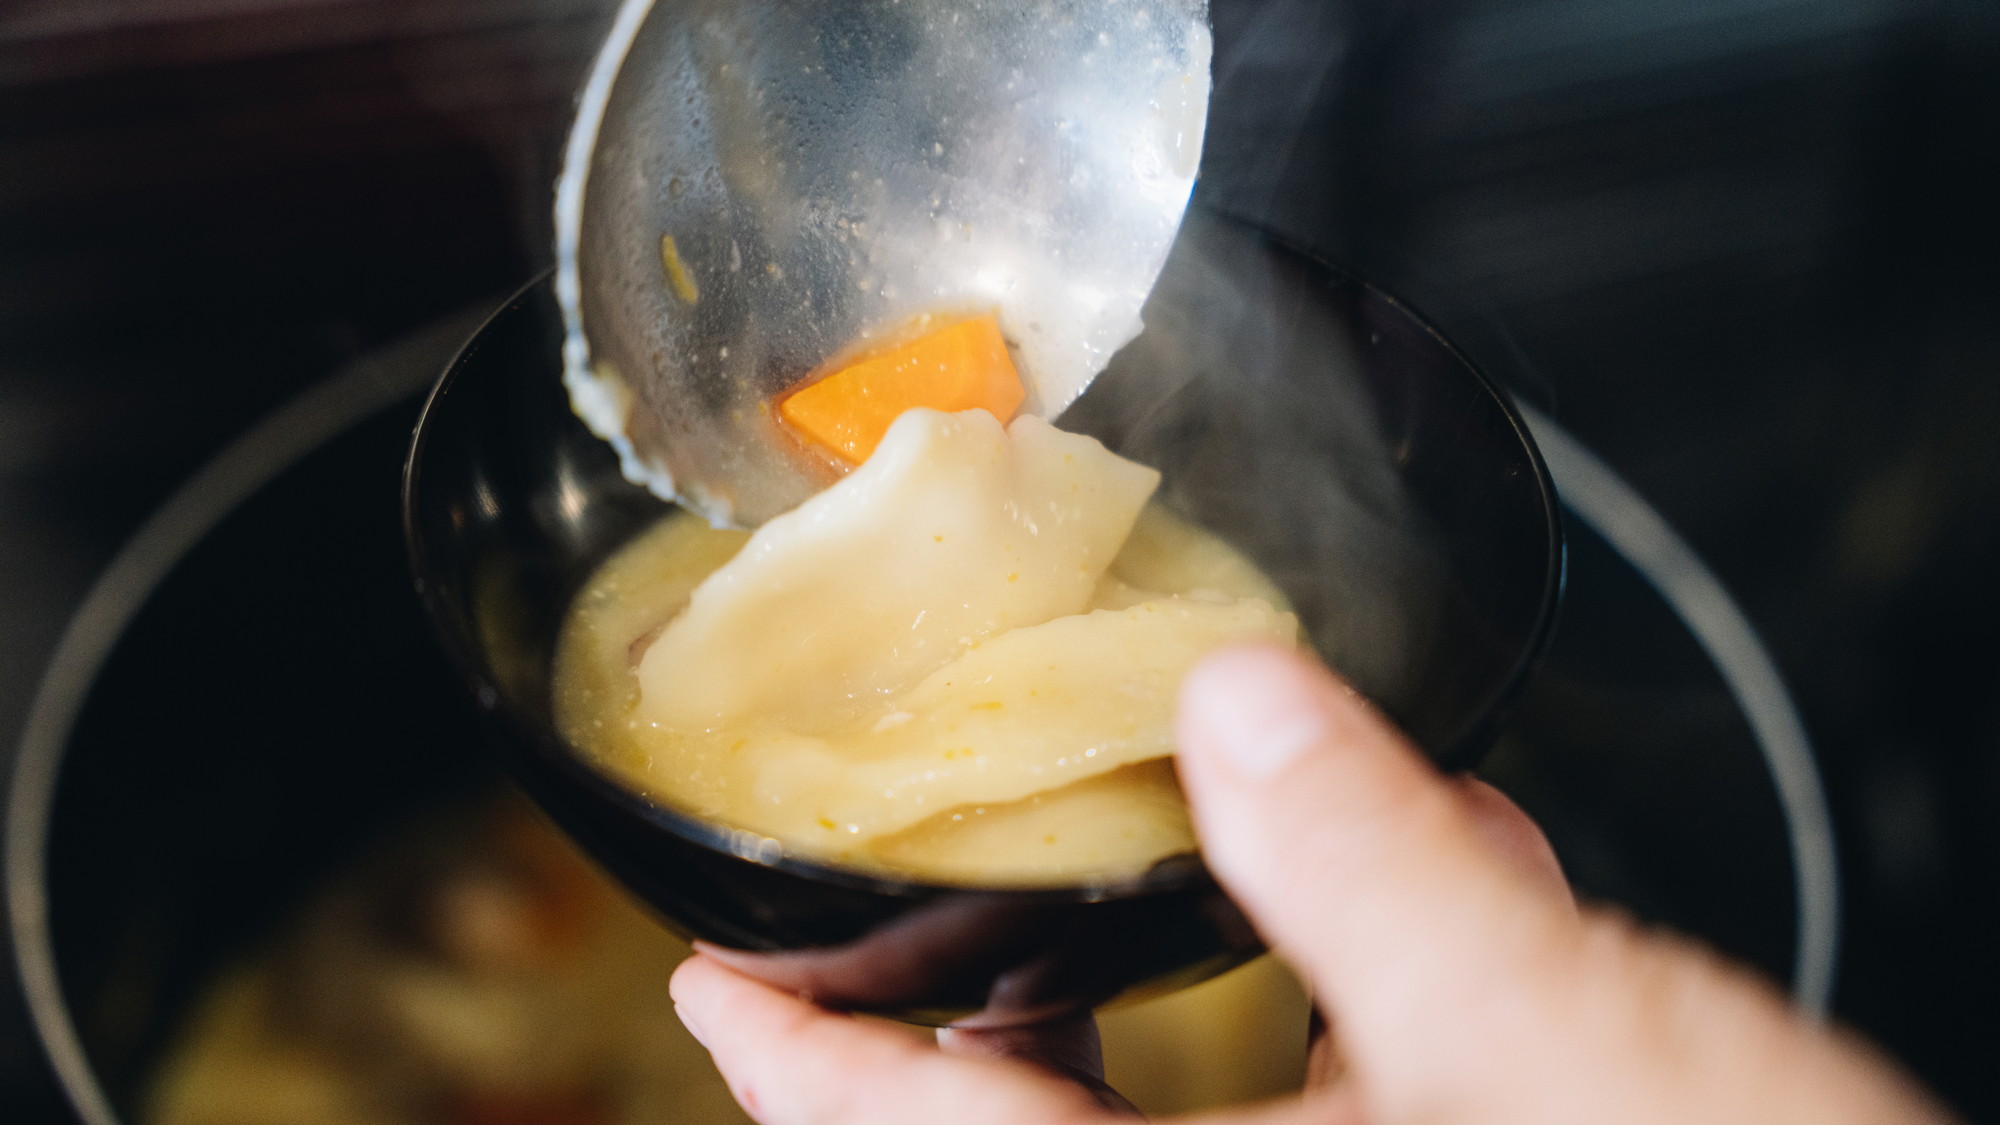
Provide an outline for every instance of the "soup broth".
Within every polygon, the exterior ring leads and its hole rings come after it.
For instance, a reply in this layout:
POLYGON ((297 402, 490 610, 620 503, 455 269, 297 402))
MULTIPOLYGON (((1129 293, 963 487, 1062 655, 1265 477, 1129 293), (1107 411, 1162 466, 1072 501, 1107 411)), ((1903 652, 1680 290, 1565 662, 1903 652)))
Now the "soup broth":
POLYGON ((609 560, 574 599, 559 646, 554 697, 562 734, 583 754, 642 794, 705 819, 774 837, 797 855, 945 881, 986 884, 1052 884, 1127 877, 1196 846, 1171 765, 1173 699, 1181 677, 1205 652, 1236 642, 1296 643, 1298 624, 1278 589, 1236 550, 1153 501, 1157 473, 1029 415, 1003 427, 989 412, 912 410, 899 417, 866 462, 810 501, 752 533, 714 529, 686 514, 672 514, 609 560))

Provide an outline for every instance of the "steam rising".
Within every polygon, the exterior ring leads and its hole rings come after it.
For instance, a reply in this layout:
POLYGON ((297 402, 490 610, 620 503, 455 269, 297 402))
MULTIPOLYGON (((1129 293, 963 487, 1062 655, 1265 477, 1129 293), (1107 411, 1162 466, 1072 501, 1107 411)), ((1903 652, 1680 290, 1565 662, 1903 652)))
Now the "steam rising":
POLYGON ((1422 661, 1448 588, 1438 537, 1409 495, 1397 434, 1384 431, 1379 397, 1398 394, 1398 380, 1375 350, 1401 342, 1382 334, 1418 330, 1387 300, 1242 226, 1196 211, 1191 213, 1145 312, 1146 328, 1061 420, 1063 427, 1095 435, 1120 454, 1162 470, 1164 500, 1250 556, 1291 598, 1314 644, 1346 675, 1392 705, 1405 696, 1397 682, 1422 661))

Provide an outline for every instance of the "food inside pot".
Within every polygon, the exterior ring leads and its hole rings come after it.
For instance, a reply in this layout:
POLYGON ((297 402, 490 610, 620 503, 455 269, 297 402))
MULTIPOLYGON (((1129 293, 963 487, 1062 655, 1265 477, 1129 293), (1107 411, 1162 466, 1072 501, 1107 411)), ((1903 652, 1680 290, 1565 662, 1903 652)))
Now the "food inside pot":
MULTIPOLYGON (((707 1059, 674 1016, 666 981, 687 947, 632 903, 519 798, 510 794, 428 821, 318 893, 267 947, 223 972, 195 1005, 157 1072, 139 1116, 144 1125, 712 1125, 745 1120, 707 1059)), ((1150 1113, 1177 1112, 1295 1091, 1302 1080, 1307 1004, 1292 977, 1267 958, 1203 986, 1103 1016, 1109 1078, 1150 1113)))
MULTIPOLYGON (((1299 627, 1281 592, 1240 553, 1152 500, 1159 474, 1031 415, 1005 425, 986 408, 947 413, 921 407, 900 412, 859 466, 803 505, 747 535, 674 514, 613 557, 574 599, 559 647, 554 690, 557 720, 567 741, 638 791, 697 817, 776 838, 796 855, 963 884, 1058 884, 1128 877, 1195 845, 1171 765, 1173 702, 1181 676, 1206 652, 1236 642, 1296 643, 1299 627)), ((815 418, 867 398, 851 386, 815 418)))

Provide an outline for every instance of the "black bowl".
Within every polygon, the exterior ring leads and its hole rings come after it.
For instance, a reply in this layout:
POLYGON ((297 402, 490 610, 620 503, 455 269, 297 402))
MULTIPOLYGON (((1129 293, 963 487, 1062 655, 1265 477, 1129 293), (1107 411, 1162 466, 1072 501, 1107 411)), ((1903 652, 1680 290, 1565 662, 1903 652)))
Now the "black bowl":
MULTIPOLYGON (((594 769, 561 742, 551 720, 550 665, 567 602, 603 560, 668 509, 620 476, 613 454, 572 416, 560 385, 559 323, 546 281, 536 283, 496 314, 447 369, 422 413, 404 477, 404 515, 413 575, 439 636, 493 722, 503 760, 548 812, 618 877, 692 937, 755 954, 743 967, 828 1004, 927 1022, 1000 1025, 1032 1021, 1210 976, 1258 952, 1257 936, 1196 859, 1171 860, 1126 883, 1037 890, 973 889, 886 878, 802 860, 774 840, 690 817, 639 797, 594 769)), ((1149 327, 1060 421, 1162 471, 1166 502, 1245 549, 1287 591, 1318 651, 1448 768, 1467 768, 1485 748, 1546 643, 1559 599, 1563 555, 1554 492, 1525 428, 1501 393, 1401 304, 1243 225, 1193 214, 1146 312, 1149 327)))

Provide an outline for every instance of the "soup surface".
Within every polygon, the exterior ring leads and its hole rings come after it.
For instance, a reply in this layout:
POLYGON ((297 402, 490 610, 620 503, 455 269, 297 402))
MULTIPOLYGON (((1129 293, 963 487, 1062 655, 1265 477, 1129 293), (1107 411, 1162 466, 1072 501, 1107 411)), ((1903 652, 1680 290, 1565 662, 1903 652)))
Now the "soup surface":
MULTIPOLYGON (((163 1058, 137 1117, 145 1125, 719 1125, 746 1121, 703 1052, 674 1016, 667 978, 689 948, 634 904, 516 795, 509 794, 429 819, 319 891, 270 943, 220 974, 197 1002, 163 1058)), ((1108 1078, 1148 1113, 1182 1112, 1296 1091, 1303 1079, 1307 1002, 1293 976, 1267 957, 1193 989, 1102 1016, 1108 1078)))
POLYGON ((1237 641, 1296 643, 1298 625, 1280 592, 1238 551, 1151 501, 1159 474, 1029 415, 1004 426, 983 409, 947 414, 919 408, 900 415, 864 464, 800 507, 750 533, 714 529, 684 514, 670 516, 608 561, 574 600, 558 650, 555 690, 557 720, 571 744, 642 793, 700 817, 777 838, 794 854, 954 882, 1020 885, 1117 879, 1195 846, 1171 764, 1173 699, 1182 675, 1206 652, 1237 641))

